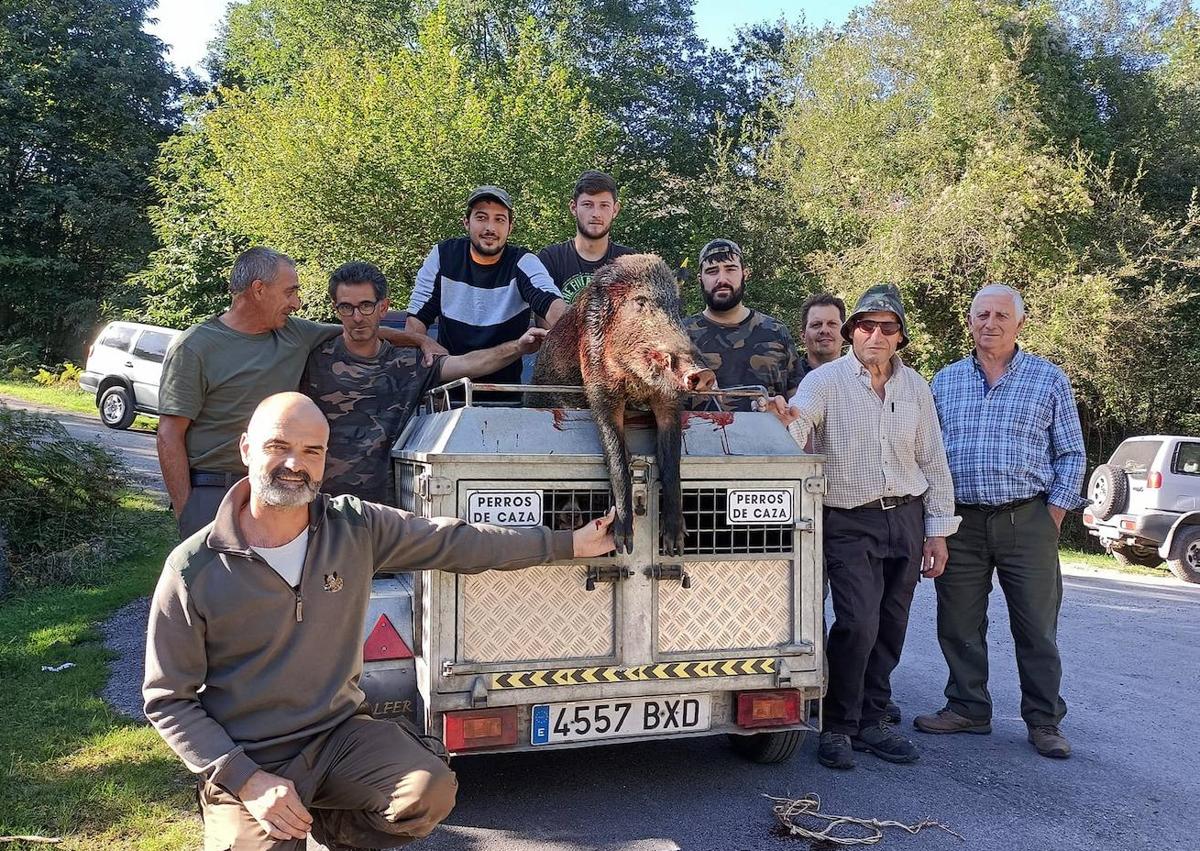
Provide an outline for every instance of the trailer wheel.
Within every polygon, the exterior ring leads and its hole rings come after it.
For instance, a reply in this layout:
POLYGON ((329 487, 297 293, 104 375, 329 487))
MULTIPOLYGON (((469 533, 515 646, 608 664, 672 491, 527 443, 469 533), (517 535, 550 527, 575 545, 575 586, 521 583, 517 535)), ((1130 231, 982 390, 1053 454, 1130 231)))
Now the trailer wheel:
POLYGON ((742 735, 730 734, 728 738, 734 751, 750 761, 761 764, 772 764, 788 760, 805 738, 806 730, 786 730, 782 731, 742 735))

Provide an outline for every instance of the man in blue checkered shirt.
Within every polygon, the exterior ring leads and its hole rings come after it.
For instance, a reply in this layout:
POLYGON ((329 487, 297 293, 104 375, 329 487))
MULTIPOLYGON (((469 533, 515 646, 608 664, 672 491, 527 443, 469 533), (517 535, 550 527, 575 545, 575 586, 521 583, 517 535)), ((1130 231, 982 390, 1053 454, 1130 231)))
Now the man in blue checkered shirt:
POLYGON ((1055 364, 1021 350, 1016 341, 1025 319, 1022 298, 1012 287, 990 284, 976 293, 967 322, 976 346, 972 354, 940 370, 932 384, 955 491, 956 512, 963 518, 957 534, 948 539, 949 560, 944 573, 935 580, 938 604, 937 635, 949 668, 945 708, 913 719, 916 729, 929 733, 991 733, 992 702, 988 691, 987 610, 993 571, 997 574, 1008 606, 1022 692, 1021 711, 1031 743, 1043 757, 1067 758, 1071 747, 1058 727, 1067 710, 1060 693, 1061 665, 1057 644, 1057 621, 1063 592, 1057 547, 1063 516, 1086 505, 1080 494, 1085 466, 1084 444, 1076 405, 1067 377, 1055 364))

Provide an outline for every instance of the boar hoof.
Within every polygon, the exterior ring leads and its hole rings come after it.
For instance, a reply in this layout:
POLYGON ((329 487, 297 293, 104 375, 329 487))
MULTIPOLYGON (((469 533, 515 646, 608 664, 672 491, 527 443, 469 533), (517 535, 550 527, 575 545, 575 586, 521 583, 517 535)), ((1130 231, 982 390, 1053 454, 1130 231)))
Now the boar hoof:
POLYGON ((685 538, 685 526, 681 517, 668 520, 664 519, 661 531, 661 549, 664 554, 670 556, 680 556, 684 554, 685 538))
POLYGON ((612 525, 612 531, 615 544, 615 548, 618 553, 627 553, 631 554, 633 551, 633 525, 632 518, 628 516, 622 517, 618 514, 612 525))

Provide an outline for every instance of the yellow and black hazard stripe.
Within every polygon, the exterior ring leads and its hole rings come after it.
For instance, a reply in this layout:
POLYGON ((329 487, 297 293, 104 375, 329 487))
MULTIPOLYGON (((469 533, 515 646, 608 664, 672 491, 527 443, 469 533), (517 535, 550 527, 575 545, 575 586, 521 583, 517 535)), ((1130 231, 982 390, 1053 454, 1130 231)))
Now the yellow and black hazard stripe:
POLYGON ((668 663, 629 667, 600 667, 551 669, 493 674, 492 689, 511 689, 536 687, 694 678, 724 677, 776 673, 778 660, 772 658, 739 659, 668 663))

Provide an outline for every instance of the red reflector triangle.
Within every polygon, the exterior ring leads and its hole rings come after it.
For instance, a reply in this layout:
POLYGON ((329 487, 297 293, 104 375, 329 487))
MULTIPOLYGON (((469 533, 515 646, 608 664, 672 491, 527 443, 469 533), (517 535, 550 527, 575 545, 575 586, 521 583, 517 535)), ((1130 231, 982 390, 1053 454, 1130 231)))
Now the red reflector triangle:
POLYGON ((363 661, 376 661, 411 658, 413 654, 385 613, 381 614, 364 643, 363 652, 363 661))

